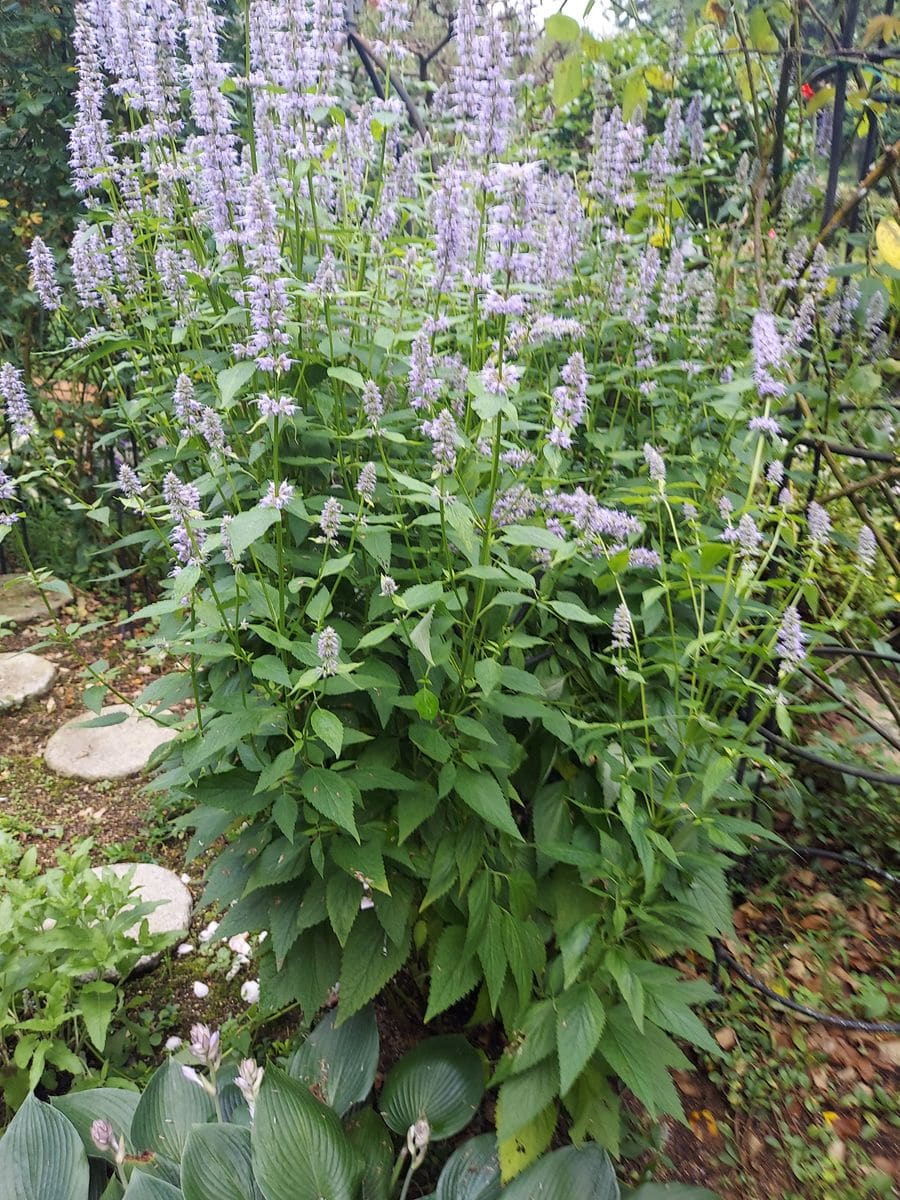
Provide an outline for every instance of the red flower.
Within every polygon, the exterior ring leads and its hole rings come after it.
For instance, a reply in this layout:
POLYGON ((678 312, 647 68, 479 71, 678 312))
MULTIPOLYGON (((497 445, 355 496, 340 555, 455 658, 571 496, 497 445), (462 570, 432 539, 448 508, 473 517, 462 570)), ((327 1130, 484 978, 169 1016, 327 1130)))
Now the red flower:
POLYGON ((801 87, 801 95, 805 101, 809 101, 816 93, 809 83, 804 82, 801 87))

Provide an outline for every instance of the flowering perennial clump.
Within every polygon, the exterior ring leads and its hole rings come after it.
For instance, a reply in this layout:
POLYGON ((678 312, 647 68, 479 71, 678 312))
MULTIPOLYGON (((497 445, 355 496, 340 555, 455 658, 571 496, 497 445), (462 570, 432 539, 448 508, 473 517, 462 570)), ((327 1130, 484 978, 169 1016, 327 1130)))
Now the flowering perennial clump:
MULTIPOLYGON (((847 545, 815 482, 820 463, 798 431, 820 376, 847 349, 866 363, 852 386, 868 386, 877 345, 889 344, 890 315, 879 285, 834 289, 827 249, 744 254, 752 223, 736 218, 732 250, 696 215, 708 210, 704 101, 677 83, 661 124, 638 106, 597 105, 587 155, 537 154, 531 103, 519 103, 528 22, 510 26, 497 6, 462 0, 454 19, 455 63, 429 110, 426 140, 417 107, 399 89, 409 13, 402 1, 368 7, 382 72, 376 97, 349 70, 344 6, 327 0, 253 0, 240 23, 211 0, 101 4, 80 0, 75 9, 79 79, 71 141, 73 179, 86 210, 68 251, 78 320, 90 327, 69 346, 73 361, 102 374, 112 475, 94 510, 114 505, 149 563, 165 559, 156 638, 185 669, 154 683, 148 704, 194 703, 192 722, 171 747, 164 780, 196 828, 193 850, 229 843, 207 874, 207 900, 221 906, 232 978, 250 965, 248 932, 271 928, 239 990, 245 1002, 318 1009, 340 978, 339 1016, 352 1016, 414 956, 429 1020, 471 993, 535 1054, 579 1129, 615 1127, 614 1110, 621 1046, 645 1038, 649 1050, 628 1087, 654 1111, 674 1104, 665 1066, 682 1062, 669 1033, 694 1028, 684 1013, 705 994, 663 964, 668 955, 724 932, 726 853, 747 823, 716 831, 750 796, 768 711, 790 703, 820 569, 847 545), (555 1055, 551 1023, 563 1011, 591 1035, 584 1055, 555 1055)), ((15 539, 37 476, 51 468, 19 369, 0 367, 6 437, 0 462, 0 535, 15 539)), ((53 266, 61 249, 32 243, 33 286, 62 340, 69 307, 53 266)), ((877 523, 850 539, 861 572, 876 572, 877 523)), ((750 161, 725 191, 724 213, 748 212, 750 161)), ((217 1069, 212 1033, 192 1030, 191 1053, 205 1071, 217 1069)), ((514 1086, 500 1083, 501 1141, 513 1138, 514 1086)), ((237 1084, 253 1110, 260 1087, 256 1067, 243 1063, 237 1084)), ((210 925, 201 952, 226 953, 210 925)), ((799 182, 784 203, 803 206, 799 182)))

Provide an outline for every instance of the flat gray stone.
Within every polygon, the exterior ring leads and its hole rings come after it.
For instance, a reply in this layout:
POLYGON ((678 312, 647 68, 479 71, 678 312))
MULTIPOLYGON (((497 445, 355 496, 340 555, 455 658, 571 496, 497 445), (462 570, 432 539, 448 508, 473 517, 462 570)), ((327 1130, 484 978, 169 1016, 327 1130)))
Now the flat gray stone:
POLYGON ((0 713, 19 707, 29 699, 43 696, 50 690, 57 675, 57 666, 41 656, 25 652, 0 653, 0 713))
MULTIPOLYGON (((168 933, 186 935, 190 928, 193 901, 190 891, 172 871, 155 864, 137 863, 117 863, 93 868, 95 874, 101 876, 108 871, 120 878, 133 870, 132 891, 137 902, 161 902, 146 918, 150 933, 168 933)), ((161 954, 143 955, 136 965, 136 970, 142 970, 156 964, 161 954)), ((126 934, 136 940, 139 933, 140 921, 126 934)))
POLYGON ((129 777, 144 770, 154 750, 177 736, 177 730, 160 725, 151 719, 138 716, 129 705, 103 706, 100 716, 121 712, 128 714, 124 722, 86 729, 84 723, 96 718, 97 713, 85 712, 62 725, 50 738, 44 750, 44 759, 49 768, 59 774, 92 782, 129 777))
POLYGON ((54 584, 53 588, 37 588, 29 575, 21 574, 0 575, 0 623, 26 624, 33 621, 48 617, 47 604, 55 613, 73 600, 72 592, 67 585, 56 579, 51 579, 46 582, 54 584))

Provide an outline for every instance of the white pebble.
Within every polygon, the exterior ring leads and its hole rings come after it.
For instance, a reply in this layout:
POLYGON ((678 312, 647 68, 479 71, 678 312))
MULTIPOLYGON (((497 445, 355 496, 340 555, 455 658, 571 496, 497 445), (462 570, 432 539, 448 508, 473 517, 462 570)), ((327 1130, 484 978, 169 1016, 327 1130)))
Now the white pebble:
POLYGON ((239 993, 246 1004, 254 1004, 259 1000, 260 990, 258 980, 248 980, 242 986, 239 993))
POLYGON ((176 954, 179 956, 184 956, 193 952, 195 948, 192 943, 182 943, 177 947, 176 954))
POLYGON ((177 1036, 171 1036, 166 1040, 164 1048, 168 1052, 174 1052, 181 1048, 183 1043, 181 1038, 177 1036))
POLYGON ((192 989, 195 996, 199 999, 205 998, 209 992, 209 986, 201 981, 194 981, 192 985, 192 989))

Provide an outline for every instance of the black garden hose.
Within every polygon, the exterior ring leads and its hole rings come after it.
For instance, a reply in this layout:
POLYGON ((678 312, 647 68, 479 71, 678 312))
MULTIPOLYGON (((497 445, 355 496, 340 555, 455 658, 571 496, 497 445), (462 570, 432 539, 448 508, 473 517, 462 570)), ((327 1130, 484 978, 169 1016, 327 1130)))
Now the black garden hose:
MULTIPOLYGON (((719 939, 713 939, 713 946, 717 965, 726 967, 770 1002, 819 1022, 841 1029, 871 1033, 900 1033, 900 1022, 875 1022, 842 1017, 820 1011, 776 992, 746 969, 724 946, 719 939)), ((821 858, 863 868, 870 875, 875 876, 894 886, 900 886, 900 877, 857 856, 817 847, 790 847, 790 851, 802 858, 821 858)), ((751 852, 776 854, 786 852, 780 847, 760 847, 751 852)))

